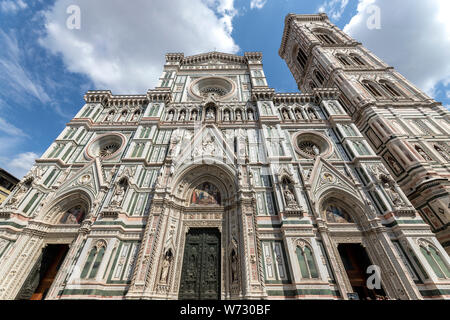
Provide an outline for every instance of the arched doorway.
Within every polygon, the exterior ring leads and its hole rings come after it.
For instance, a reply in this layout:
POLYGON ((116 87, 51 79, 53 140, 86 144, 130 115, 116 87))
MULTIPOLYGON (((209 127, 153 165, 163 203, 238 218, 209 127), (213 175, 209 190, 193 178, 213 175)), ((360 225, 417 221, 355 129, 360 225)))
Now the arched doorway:
MULTIPOLYGON (((242 295, 242 280, 240 276, 243 260, 243 250, 240 246, 242 234, 241 205, 238 194, 239 187, 236 173, 230 165, 216 164, 186 164, 178 170, 179 174, 173 179, 173 188, 171 194, 175 199, 173 209, 169 209, 172 217, 179 216, 178 228, 181 234, 178 239, 173 238, 174 254, 174 290, 178 299, 224 299, 232 297, 242 295), (230 258, 233 248, 234 260, 230 258)), ((163 252, 172 245, 166 240, 163 252)), ((168 225, 168 228, 176 229, 177 227, 168 225)), ((162 260, 159 265, 164 265, 162 260)), ((159 273, 163 272, 162 268, 159 273)))
MULTIPOLYGON (((90 197, 82 191, 78 192, 72 192, 61 197, 54 201, 45 208, 42 209, 40 214, 35 219, 37 221, 44 221, 49 224, 49 230, 42 241, 40 252, 19 292, 15 299, 26 300, 42 300, 47 298, 52 287, 60 275, 61 268, 69 252, 69 246, 77 237, 79 227, 88 214, 90 209, 90 197)), ((24 241, 35 241, 32 239, 24 239, 24 241)), ((30 223, 34 223, 33 219, 30 223)))
MULTIPOLYGON (((335 273, 339 273, 341 280, 338 284, 345 293, 348 299, 369 300, 376 299, 384 299, 386 295, 380 280, 378 283, 379 287, 370 285, 368 281, 373 274, 369 266, 376 266, 377 262, 373 260, 371 244, 363 231, 368 229, 367 220, 373 213, 368 211, 349 195, 342 192, 336 191, 328 193, 320 205, 321 215, 326 222, 328 230, 326 236, 330 239, 332 246, 327 250, 331 250, 336 262, 335 273)), ((381 269, 376 268, 377 272, 381 269)))
POLYGON ((185 244, 182 270, 179 294, 179 299, 205 300, 212 299, 216 300, 220 298, 221 259, 220 250, 221 245, 220 238, 220 231, 216 228, 195 228, 190 229, 186 237, 185 244))

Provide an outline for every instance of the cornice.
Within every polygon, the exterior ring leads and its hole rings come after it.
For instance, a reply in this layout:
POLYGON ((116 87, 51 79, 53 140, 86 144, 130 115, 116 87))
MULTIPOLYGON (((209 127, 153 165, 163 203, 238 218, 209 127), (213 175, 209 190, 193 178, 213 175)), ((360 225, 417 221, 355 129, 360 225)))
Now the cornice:
POLYGON ((98 90, 91 90, 86 92, 84 96, 84 100, 88 103, 101 103, 104 107, 108 107, 114 105, 141 105, 149 102, 146 95, 113 95, 111 91, 109 90, 102 91, 98 90))
POLYGON ((285 25, 283 33, 281 45, 279 51, 279 55, 283 58, 290 33, 292 25, 294 21, 309 22, 329 22, 328 16, 324 13, 316 14, 311 14, 307 15, 303 14, 295 14, 289 13, 285 18, 285 25))
POLYGON ((275 94, 275 90, 272 88, 254 88, 252 91, 252 97, 253 101, 262 100, 272 100, 275 94))
POLYGON ((315 96, 311 94, 295 93, 276 93, 273 98, 274 102, 274 103, 278 104, 285 103, 289 104, 296 103, 303 103, 314 102, 315 100, 315 96))
POLYGON ((148 100, 151 102, 155 102, 168 103, 172 100, 172 96, 171 89, 169 88, 156 88, 152 90, 148 90, 147 95, 148 100))

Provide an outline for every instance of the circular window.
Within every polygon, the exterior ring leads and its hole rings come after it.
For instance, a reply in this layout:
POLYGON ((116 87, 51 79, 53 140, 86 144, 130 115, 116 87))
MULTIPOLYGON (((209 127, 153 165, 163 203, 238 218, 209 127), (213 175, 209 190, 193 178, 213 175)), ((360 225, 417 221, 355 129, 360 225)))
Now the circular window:
POLYGON ((297 153, 298 153, 305 158, 313 158, 319 155, 325 157, 331 155, 332 151, 332 146, 328 139, 321 134, 314 132, 304 132, 295 134, 293 138, 293 144, 297 153))
POLYGON ((125 140, 123 136, 116 134, 110 134, 104 135, 99 137, 89 144, 87 151, 87 157, 92 158, 99 157, 103 159, 108 159, 116 155, 121 150, 125 140))
POLYGON ((226 78, 222 77, 204 77, 194 81, 189 88, 189 92, 195 97, 203 99, 209 97, 213 97, 216 99, 223 99, 229 97, 234 93, 235 89, 235 84, 230 80, 226 78))
POLYGON ((112 144, 108 144, 102 147, 99 153, 100 157, 104 158, 110 156, 116 152, 120 147, 120 144, 116 143, 110 143, 112 144))
POLYGON ((300 142, 299 143, 299 147, 302 152, 307 154, 311 156, 315 156, 320 155, 321 151, 320 152, 320 147, 315 143, 311 141, 302 141, 300 142))

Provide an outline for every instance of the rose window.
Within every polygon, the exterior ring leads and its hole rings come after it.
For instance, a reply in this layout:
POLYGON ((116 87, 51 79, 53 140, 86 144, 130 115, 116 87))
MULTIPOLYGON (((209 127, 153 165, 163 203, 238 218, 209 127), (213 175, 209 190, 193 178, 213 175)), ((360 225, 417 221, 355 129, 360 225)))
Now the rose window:
POLYGON ((91 158, 99 157, 105 160, 111 158, 117 155, 123 148, 125 142, 125 138, 121 135, 117 134, 108 134, 97 137, 94 141, 89 144, 86 150, 86 157, 91 158))
POLYGON ((102 147, 99 154, 102 158, 108 157, 115 153, 120 147, 120 145, 116 143, 110 143, 112 144, 108 144, 102 147))
POLYGON ((321 154, 319 146, 313 142, 309 141, 303 141, 299 143, 299 148, 305 153, 309 155, 314 156, 321 154))
POLYGON ((217 96, 225 96, 227 93, 227 91, 221 88, 215 87, 205 87, 207 88, 203 88, 200 90, 200 94, 205 97, 207 97, 211 94, 213 94, 217 96))
POLYGON ((213 76, 211 77, 203 77, 193 81, 189 88, 189 92, 191 96, 200 99, 204 99, 210 96, 213 96, 217 99, 226 99, 231 97, 236 91, 236 87, 234 81, 224 77, 213 76))
POLYGON ((317 156, 327 157, 331 155, 333 151, 333 147, 327 138, 322 134, 318 132, 308 131, 306 132, 301 132, 294 134, 293 139, 293 144, 295 149, 298 154, 304 158, 313 158, 317 156))

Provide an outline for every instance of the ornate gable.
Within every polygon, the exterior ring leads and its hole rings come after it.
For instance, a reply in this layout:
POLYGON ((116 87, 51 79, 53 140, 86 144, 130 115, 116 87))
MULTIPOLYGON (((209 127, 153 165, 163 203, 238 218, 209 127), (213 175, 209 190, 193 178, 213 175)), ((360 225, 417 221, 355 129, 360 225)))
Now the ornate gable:
POLYGON ((222 162, 224 161, 231 164, 234 164, 236 159, 233 149, 226 141, 221 131, 213 124, 204 125, 200 131, 196 133, 190 141, 182 140, 184 141, 179 140, 178 144, 184 143, 180 147, 180 151, 173 161, 177 167, 181 166, 185 163, 195 161, 193 162, 210 161, 216 159, 222 162))
POLYGON ((319 199, 323 193, 327 190, 331 188, 337 188, 345 190, 359 198, 358 193, 355 187, 353 182, 347 177, 340 172, 335 167, 319 156, 317 157, 311 174, 309 179, 309 183, 311 186, 312 195, 317 199, 319 199))
POLYGON ((56 196, 58 196, 69 191, 82 187, 84 189, 89 190, 91 194, 95 197, 98 193, 102 187, 106 189, 107 185, 104 180, 104 174, 102 166, 99 158, 96 158, 80 170, 72 177, 70 177, 67 181, 63 182, 56 193, 56 196))

